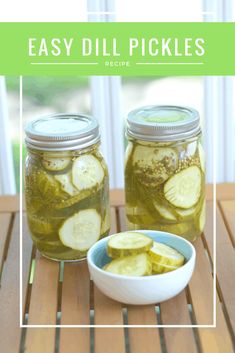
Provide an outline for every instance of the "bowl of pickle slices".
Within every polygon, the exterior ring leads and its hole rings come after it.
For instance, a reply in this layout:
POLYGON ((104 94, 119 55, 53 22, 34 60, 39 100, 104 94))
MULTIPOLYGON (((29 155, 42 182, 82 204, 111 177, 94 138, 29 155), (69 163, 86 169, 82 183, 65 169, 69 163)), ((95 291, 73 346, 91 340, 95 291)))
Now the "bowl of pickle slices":
POLYGON ((107 296, 117 301, 128 304, 140 305, 160 303, 173 297, 180 293, 186 286, 190 280, 195 266, 196 253, 194 247, 190 242, 183 238, 173 234, 159 231, 145 230, 138 230, 114 234, 108 237, 102 239, 92 246, 88 252, 87 258, 89 270, 92 278, 96 286, 107 296))

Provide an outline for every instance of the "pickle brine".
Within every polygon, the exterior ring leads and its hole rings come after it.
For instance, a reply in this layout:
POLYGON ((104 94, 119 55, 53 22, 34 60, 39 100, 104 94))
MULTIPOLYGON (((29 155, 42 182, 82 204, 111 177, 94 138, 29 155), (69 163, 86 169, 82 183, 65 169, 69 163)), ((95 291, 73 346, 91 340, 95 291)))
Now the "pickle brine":
POLYGON ((198 137, 186 141, 161 143, 141 141, 136 139, 129 139, 130 146, 126 155, 125 170, 126 206, 126 213, 128 230, 147 229, 159 230, 177 234, 193 242, 201 233, 203 229, 205 220, 205 206, 204 202, 205 198, 205 170, 202 147, 198 137))

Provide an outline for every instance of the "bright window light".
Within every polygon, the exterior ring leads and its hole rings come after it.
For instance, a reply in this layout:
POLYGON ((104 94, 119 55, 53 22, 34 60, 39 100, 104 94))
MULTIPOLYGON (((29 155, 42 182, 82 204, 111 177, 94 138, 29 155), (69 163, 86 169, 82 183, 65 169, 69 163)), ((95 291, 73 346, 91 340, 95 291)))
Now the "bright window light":
POLYGON ((87 0, 66 0, 68 1, 44 0, 37 1, 25 0, 17 1, 13 0, 9 0, 4 2, 1 7, 0 16, 0 22, 64 22, 68 21, 69 22, 82 22, 87 21, 87 0))
POLYGON ((203 7, 202 0, 166 0, 162 1, 150 0, 141 1, 131 0, 121 0, 115 2, 116 11, 117 15, 116 20, 122 22, 129 21, 133 22, 138 21, 142 22, 146 21, 165 22, 195 22, 199 22, 203 20, 203 7))

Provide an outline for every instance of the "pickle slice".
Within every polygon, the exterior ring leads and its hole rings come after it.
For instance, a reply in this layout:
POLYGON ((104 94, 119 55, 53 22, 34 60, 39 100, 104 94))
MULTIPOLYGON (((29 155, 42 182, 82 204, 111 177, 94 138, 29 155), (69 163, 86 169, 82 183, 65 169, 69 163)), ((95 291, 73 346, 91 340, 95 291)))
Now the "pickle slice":
POLYGON ((187 209, 193 207, 198 201, 200 197, 201 189, 201 174, 200 169, 196 166, 192 166, 186 169, 185 169, 174 175, 165 183, 164 188, 164 195, 168 202, 177 207, 187 209))
POLYGON ((101 235, 102 235, 109 231, 110 229, 110 214, 109 210, 107 210, 105 216, 104 220, 102 221, 101 228, 101 235))
POLYGON ((156 201, 152 203, 154 204, 154 206, 161 216, 162 217, 167 220, 170 220, 175 221, 176 219, 175 215, 167 208, 163 205, 156 202, 156 201))
POLYGON ((198 146, 198 150, 200 162, 201 168, 204 173, 205 173, 205 155, 204 150, 200 142, 199 142, 198 146))
POLYGON ((175 210, 178 216, 179 214, 180 218, 185 219, 183 220, 190 218, 192 218, 194 216, 196 209, 196 207, 191 207, 193 208, 186 209, 182 209, 176 208, 175 210))
POLYGON ((181 236, 185 237, 186 236, 191 232, 191 226, 189 222, 180 222, 182 223, 168 224, 158 224, 155 228, 155 229, 163 231, 168 232, 181 236))
POLYGON ((143 168, 148 167, 155 167, 156 163, 161 162, 165 163, 167 168, 174 168, 177 166, 178 158, 177 154, 174 149, 170 148, 157 148, 153 147, 137 146, 135 149, 133 156, 133 161, 134 165, 136 163, 139 167, 143 168))
POLYGON ((173 266, 164 264, 156 263, 152 263, 152 272, 153 276, 155 274, 160 274, 172 271, 177 269, 178 268, 180 267, 178 266, 173 266))
POLYGON ((74 185, 78 190, 82 190, 91 188, 101 183, 104 177, 104 171, 99 160, 92 155, 82 155, 75 160, 73 164, 72 171, 72 181, 74 185))
POLYGON ((28 214, 28 218, 27 218, 30 231, 33 233, 45 235, 48 235, 54 232, 55 230, 52 223, 48 219, 42 218, 28 214))
POLYGON ((41 197, 43 197, 45 201, 55 201, 55 198, 59 198, 62 199, 64 195, 60 188, 59 181, 55 180, 54 176, 50 175, 44 171, 38 171, 36 175, 36 183, 35 185, 38 189, 41 197))
POLYGON ((202 206, 199 218, 199 228, 200 232, 203 232, 205 226, 206 218, 206 203, 205 200, 202 206))
POLYGON ((141 146, 137 146, 134 151, 133 156, 133 163, 135 166, 137 174, 139 174, 139 178, 141 182, 148 186, 157 186, 165 182, 178 166, 178 158, 177 154, 175 150, 171 148, 158 148, 141 146))
POLYGON ((65 174, 61 174, 53 176, 55 177, 55 178, 61 185, 62 190, 64 191, 71 196, 77 195, 78 193, 78 191, 72 183, 72 178, 71 173, 67 173, 65 174))
POLYGON ((192 142, 188 144, 187 143, 186 152, 186 157, 191 157, 195 155, 197 148, 197 141, 194 141, 192 142))
POLYGON ((54 208, 59 210, 65 208, 70 207, 75 204, 79 202, 84 200, 89 197, 89 198, 93 196, 95 193, 99 191, 95 188, 91 188, 93 189, 89 189, 80 191, 71 197, 70 197, 67 199, 63 199, 59 202, 54 205, 54 208))
POLYGON ((130 255, 135 255, 143 252, 147 252, 151 248, 153 243, 152 239, 141 233, 137 232, 122 232, 111 237, 107 245, 107 252, 110 257, 115 258, 120 257, 124 257, 130 255))
POLYGON ((151 224, 154 223, 155 219, 154 217, 147 209, 137 205, 135 206, 126 205, 126 215, 129 221, 135 223, 151 224))
POLYGON ((108 272, 109 272, 120 275, 131 276, 144 276, 151 275, 152 271, 152 266, 148 256, 145 252, 142 254, 128 256, 124 258, 119 258, 111 261, 109 264, 105 265, 103 269, 108 272))
POLYGON ((173 248, 169 246, 162 243, 156 242, 154 242, 153 247, 149 250, 149 254, 152 262, 153 264, 157 263, 158 264, 164 264, 170 266, 181 266, 184 262, 184 256, 179 252, 173 248))
POLYGON ((52 157, 48 156, 46 153, 43 156, 42 163, 43 167, 47 170, 50 171, 61 171, 68 167, 69 163, 70 165, 71 159, 68 157, 59 157, 61 158, 56 157, 52 157))
POLYGON ((129 141, 128 145, 126 149, 125 158, 125 167, 130 157, 133 150, 133 143, 129 141))
POLYGON ((59 234, 61 242, 66 246, 73 249, 81 251, 86 251, 98 240, 100 236, 101 222, 101 217, 95 209, 86 209, 88 210, 83 210, 75 214, 69 218, 64 222, 62 226, 59 230, 59 234))

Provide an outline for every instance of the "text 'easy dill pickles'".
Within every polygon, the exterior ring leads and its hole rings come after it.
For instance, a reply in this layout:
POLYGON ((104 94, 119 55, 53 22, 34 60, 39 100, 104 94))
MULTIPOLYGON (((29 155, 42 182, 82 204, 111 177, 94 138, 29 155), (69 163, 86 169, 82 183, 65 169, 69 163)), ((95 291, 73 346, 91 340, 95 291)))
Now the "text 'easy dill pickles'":
POLYGON ((100 138, 98 125, 95 119, 87 116, 70 114, 60 114, 34 120, 26 126, 26 142, 28 153, 26 160, 25 177, 25 191, 28 225, 34 244, 43 256, 55 260, 77 261, 85 258, 88 250, 97 240, 108 235, 110 228, 109 197, 108 171, 104 160, 99 151, 100 138))
POLYGON ((129 230, 146 229, 161 230, 179 235, 193 241, 202 233, 205 223, 205 157, 201 140, 201 130, 198 112, 193 109, 183 107, 167 106, 148 106, 133 111, 128 115, 127 126, 128 145, 126 151, 125 170, 126 213, 129 230))

